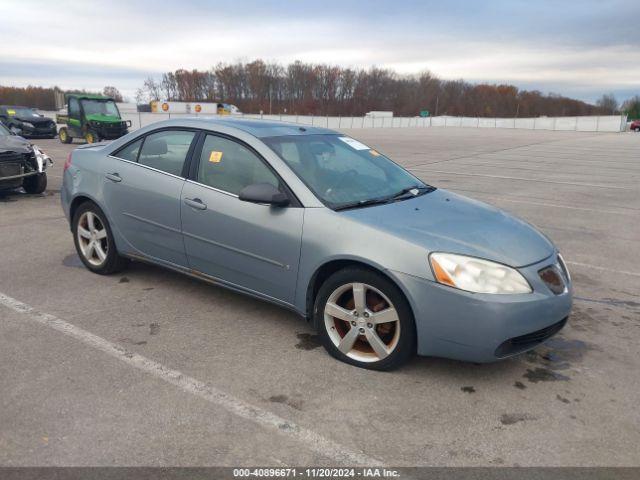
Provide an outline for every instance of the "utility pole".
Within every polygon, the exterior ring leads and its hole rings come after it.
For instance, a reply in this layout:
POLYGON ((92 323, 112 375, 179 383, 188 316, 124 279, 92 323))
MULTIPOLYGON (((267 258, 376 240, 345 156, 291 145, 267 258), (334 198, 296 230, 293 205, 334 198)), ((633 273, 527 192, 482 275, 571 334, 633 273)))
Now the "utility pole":
POLYGON ((515 117, 518 118, 519 112, 519 104, 518 102, 517 107, 515 117))
POLYGON ((436 101, 435 115, 433 116, 438 116, 438 108, 439 100, 439 96, 437 96, 436 101))

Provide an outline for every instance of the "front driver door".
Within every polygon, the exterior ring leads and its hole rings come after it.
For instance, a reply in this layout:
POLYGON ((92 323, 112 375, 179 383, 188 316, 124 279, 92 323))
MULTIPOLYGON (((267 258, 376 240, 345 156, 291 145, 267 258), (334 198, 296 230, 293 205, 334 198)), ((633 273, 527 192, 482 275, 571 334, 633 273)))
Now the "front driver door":
POLYGON ((288 303, 293 303, 299 259, 304 209, 296 206, 278 207, 251 203, 239 200, 238 195, 241 189, 253 183, 266 182, 283 188, 279 179, 259 156, 247 146, 232 139, 207 133, 200 150, 195 152, 194 161, 198 162, 197 172, 191 180, 187 180, 182 192, 182 224, 185 247, 189 263, 192 268, 243 288, 288 303))

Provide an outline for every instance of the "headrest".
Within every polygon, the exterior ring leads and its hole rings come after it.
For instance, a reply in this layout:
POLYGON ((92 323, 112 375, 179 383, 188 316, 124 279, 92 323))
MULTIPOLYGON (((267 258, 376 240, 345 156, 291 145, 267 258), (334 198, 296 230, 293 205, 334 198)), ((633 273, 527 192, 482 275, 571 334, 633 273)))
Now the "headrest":
POLYGON ((143 152, 147 155, 161 155, 166 154, 168 150, 166 141, 163 139, 153 139, 145 142, 143 148, 143 152))

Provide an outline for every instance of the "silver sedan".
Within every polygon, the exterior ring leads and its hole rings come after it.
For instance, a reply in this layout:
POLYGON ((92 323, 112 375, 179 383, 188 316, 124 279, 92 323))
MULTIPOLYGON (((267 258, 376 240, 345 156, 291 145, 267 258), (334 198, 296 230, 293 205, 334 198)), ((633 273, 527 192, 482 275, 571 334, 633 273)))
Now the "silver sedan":
POLYGON ((569 273, 555 246, 530 225, 495 208, 424 183, 379 152, 354 139, 334 131, 277 122, 194 118, 155 123, 108 144, 94 144, 76 149, 66 162, 61 199, 79 256, 89 270, 99 274, 109 274, 124 268, 129 260, 149 262, 272 302, 296 312, 316 326, 328 352, 340 360, 365 368, 390 369, 399 366, 415 353, 479 362, 493 361, 529 350, 563 329, 570 311, 572 291, 569 273))

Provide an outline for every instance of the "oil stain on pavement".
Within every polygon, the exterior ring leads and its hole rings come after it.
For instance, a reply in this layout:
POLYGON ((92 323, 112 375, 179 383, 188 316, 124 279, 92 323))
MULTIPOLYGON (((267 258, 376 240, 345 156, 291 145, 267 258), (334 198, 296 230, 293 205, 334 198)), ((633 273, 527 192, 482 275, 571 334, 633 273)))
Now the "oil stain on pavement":
POLYGON ((312 350, 321 346, 320 336, 316 334, 302 333, 298 333, 297 337, 299 341, 295 346, 299 349, 304 350, 312 350))

